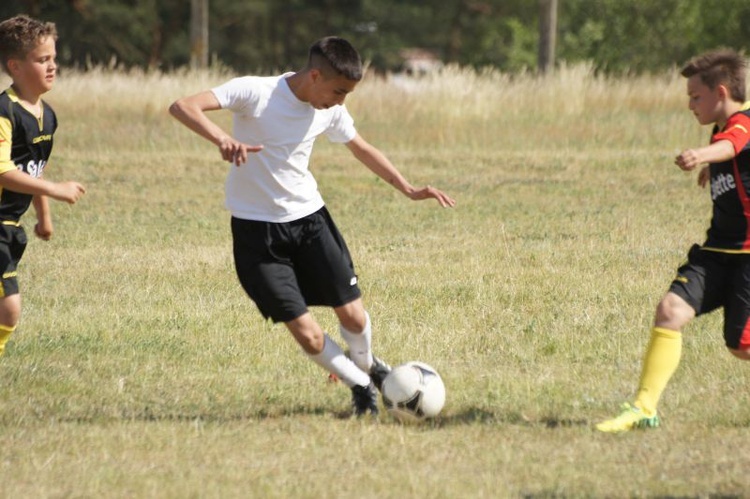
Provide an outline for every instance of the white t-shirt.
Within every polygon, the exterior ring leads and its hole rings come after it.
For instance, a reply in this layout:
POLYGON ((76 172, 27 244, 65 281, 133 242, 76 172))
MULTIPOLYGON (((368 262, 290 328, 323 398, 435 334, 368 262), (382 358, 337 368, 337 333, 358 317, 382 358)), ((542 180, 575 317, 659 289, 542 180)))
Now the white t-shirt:
POLYGON ((297 220, 318 210, 325 204, 317 188, 317 183, 309 169, 309 162, 314 142, 319 135, 324 134, 334 143, 345 143, 354 139, 357 133, 351 116, 343 105, 337 105, 328 109, 318 110, 296 98, 285 79, 294 73, 287 73, 280 76, 266 77, 247 76, 233 79, 212 90, 222 108, 233 111, 233 134, 236 139, 248 145, 263 145, 263 150, 257 153, 249 152, 246 164, 231 167, 225 184, 226 206, 236 218, 279 223, 297 220))

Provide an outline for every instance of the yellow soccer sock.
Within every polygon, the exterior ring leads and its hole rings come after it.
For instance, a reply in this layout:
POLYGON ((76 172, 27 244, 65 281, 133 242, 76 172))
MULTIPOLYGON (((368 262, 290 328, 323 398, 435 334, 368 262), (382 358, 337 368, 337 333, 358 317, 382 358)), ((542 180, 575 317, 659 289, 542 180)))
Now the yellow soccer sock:
POLYGON ((644 358, 638 394, 634 405, 642 410, 649 418, 656 414, 656 408, 661 395, 671 377, 676 370, 680 362, 682 346, 682 336, 680 332, 658 327, 654 327, 651 332, 651 338, 644 358))
POLYGON ((15 331, 16 327, 14 326, 10 326, 0 325, 0 356, 2 356, 4 352, 5 346, 9 339, 12 333, 15 331))

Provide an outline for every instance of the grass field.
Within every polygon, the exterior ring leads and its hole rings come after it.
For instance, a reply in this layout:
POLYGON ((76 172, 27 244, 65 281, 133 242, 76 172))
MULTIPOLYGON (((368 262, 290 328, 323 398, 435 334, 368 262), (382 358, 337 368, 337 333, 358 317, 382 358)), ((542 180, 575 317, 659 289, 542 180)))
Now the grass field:
MULTIPOLYGON (((427 361, 441 371, 448 390, 447 404, 440 418, 422 426, 401 426, 384 415, 376 422, 346 419, 350 393, 306 359, 283 327, 264 322, 235 279, 230 248, 229 217, 223 206, 224 166, 216 150, 169 118, 166 108, 174 99, 225 81, 227 74, 64 73, 48 97, 61 121, 47 178, 82 180, 89 192, 77 206, 53 204, 56 232, 52 242, 31 241, 20 270, 25 314, 0 366, 0 498, 152 497, 729 497, 746 495, 750 429, 749 366, 730 357, 723 347, 720 313, 701 318, 686 328, 683 361, 662 399, 662 429, 615 436, 595 433, 592 424, 615 413, 635 390, 654 308, 692 242, 701 242, 710 216, 710 196, 672 163, 680 148, 706 143, 710 130, 700 127, 686 109, 684 82, 676 73, 609 80, 580 66, 564 68, 544 79, 451 69, 438 78, 406 83, 366 80, 347 102, 362 135, 383 150, 415 185, 435 184, 459 200, 455 210, 440 209, 435 202, 411 202, 358 165, 345 148, 319 141, 312 163, 323 194, 352 251, 375 330, 375 353, 394 364, 409 360, 427 361)), ((314 316, 337 338, 335 316, 327 309, 314 309, 314 316)), ((229 115, 218 113, 215 119, 229 127, 229 115)))

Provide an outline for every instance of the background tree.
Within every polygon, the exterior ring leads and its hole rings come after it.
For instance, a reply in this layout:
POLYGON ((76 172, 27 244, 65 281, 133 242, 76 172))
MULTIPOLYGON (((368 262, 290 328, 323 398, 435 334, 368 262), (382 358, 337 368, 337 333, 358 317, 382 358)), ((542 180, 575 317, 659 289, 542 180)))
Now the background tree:
POLYGON ((190 27, 191 59, 190 64, 192 68, 204 68, 208 67, 209 57, 209 44, 208 35, 209 31, 208 27, 209 15, 208 10, 209 0, 191 0, 190 27))
POLYGON ((540 72, 545 73, 554 67, 557 27, 557 8, 558 4, 557 0, 540 0, 539 25, 538 58, 538 68, 540 72))
MULTIPOLYGON (((350 38, 375 69, 395 70, 401 62, 400 52, 405 48, 426 48, 446 62, 477 67, 492 66, 508 72, 537 67, 540 13, 539 1, 519 0, 287 0, 283 2, 268 0, 209 0, 209 58, 240 72, 270 72, 298 68, 304 61, 309 44, 321 36, 336 34, 350 38)), ((558 0, 556 59, 569 62, 591 61, 597 70, 617 73, 655 71, 680 63, 697 52, 722 45, 742 50, 750 50, 750 2, 743 0, 558 0)), ((61 36, 58 46, 60 62, 66 66, 111 65, 169 70, 190 64, 190 2, 183 0, 1 0, 0 19, 23 13, 56 22, 61 36)))

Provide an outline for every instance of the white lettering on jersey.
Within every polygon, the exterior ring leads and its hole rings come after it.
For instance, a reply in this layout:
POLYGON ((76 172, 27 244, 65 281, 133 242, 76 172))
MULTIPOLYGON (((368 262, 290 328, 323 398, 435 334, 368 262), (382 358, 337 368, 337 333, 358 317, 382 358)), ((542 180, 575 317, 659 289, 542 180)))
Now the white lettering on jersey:
POLYGON ((41 161, 38 163, 32 160, 25 165, 21 164, 16 165, 19 170, 26 173, 35 178, 38 178, 42 176, 46 161, 41 161))
POLYGON ((715 178, 711 180, 711 192, 712 200, 716 200, 717 198, 731 190, 736 189, 736 185, 734 177, 732 175, 721 173, 719 173, 715 178))

